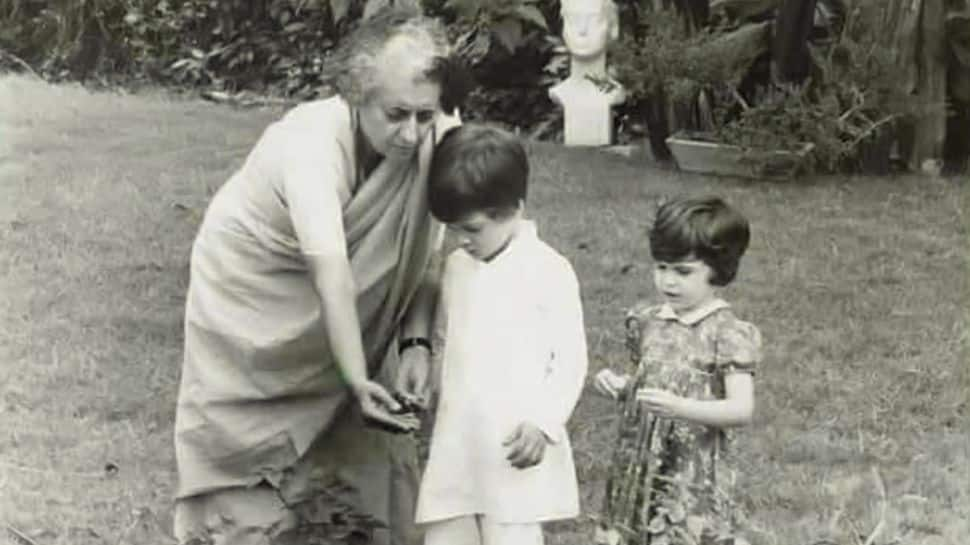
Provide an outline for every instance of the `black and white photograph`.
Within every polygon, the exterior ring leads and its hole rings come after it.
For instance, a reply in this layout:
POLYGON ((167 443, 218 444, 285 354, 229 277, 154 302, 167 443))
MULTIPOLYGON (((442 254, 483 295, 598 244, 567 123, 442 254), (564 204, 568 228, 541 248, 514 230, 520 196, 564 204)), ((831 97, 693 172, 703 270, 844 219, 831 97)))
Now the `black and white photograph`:
POLYGON ((970 0, 0 0, 0 545, 965 545, 970 539, 970 136, 970 0))

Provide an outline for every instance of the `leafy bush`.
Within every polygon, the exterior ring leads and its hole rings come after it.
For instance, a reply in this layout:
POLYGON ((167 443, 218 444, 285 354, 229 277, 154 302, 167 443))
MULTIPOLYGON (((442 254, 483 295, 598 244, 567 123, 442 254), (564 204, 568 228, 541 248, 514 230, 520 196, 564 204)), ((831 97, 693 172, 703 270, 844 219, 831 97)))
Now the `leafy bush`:
POLYGON ((128 76, 193 86, 211 86, 232 90, 245 88, 303 97, 314 95, 321 84, 321 70, 327 51, 361 17, 389 2, 380 0, 89 0, 79 2, 75 0, 0 0, 0 47, 50 77, 128 76))
MULTIPOLYGON (((328 91, 324 69, 329 51, 360 21, 384 6, 399 0, 0 0, 0 52, 5 51, 49 78, 102 79, 125 82, 138 79, 231 92, 246 90, 306 100, 328 91)), ((545 91, 561 75, 565 65, 557 28, 558 0, 427 0, 421 2, 428 13, 445 19, 481 86, 471 96, 466 108, 469 119, 483 118, 524 129, 548 125, 557 114, 545 91)))
POLYGON ((564 76, 565 63, 564 50, 557 26, 559 6, 558 0, 447 0, 437 9, 430 7, 431 13, 442 16, 452 30, 461 55, 472 69, 480 86, 469 97, 466 110, 470 119, 483 119, 546 136, 559 113, 547 95, 547 88, 564 76))

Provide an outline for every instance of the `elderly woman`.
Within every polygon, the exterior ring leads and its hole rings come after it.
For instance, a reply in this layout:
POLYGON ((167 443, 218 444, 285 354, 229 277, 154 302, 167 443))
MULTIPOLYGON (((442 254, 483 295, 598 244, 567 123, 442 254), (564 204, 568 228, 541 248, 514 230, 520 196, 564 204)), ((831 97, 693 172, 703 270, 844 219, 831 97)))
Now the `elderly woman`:
POLYGON ((375 15, 356 31, 337 54, 339 96, 298 106, 266 129, 242 166, 213 197, 192 248, 190 285, 186 304, 184 361, 178 401, 175 438, 178 474, 174 530, 180 543, 246 545, 285 542, 295 536, 304 544, 323 536, 340 520, 375 529, 372 543, 413 543, 413 499, 417 475, 414 443, 367 425, 368 421, 408 429, 417 421, 392 415, 399 406, 381 383, 420 397, 426 388, 430 345, 427 341, 434 303, 433 258, 441 242, 441 228, 428 214, 425 181, 433 146, 447 128, 455 124, 456 102, 461 98, 444 28, 417 12, 397 9, 375 15))

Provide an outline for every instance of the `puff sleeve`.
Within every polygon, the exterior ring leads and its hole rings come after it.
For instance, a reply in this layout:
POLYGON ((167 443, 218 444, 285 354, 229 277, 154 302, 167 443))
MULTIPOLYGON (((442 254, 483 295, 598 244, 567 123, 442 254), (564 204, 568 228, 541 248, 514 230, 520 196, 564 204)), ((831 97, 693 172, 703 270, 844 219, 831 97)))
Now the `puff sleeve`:
POLYGON ((762 339, 761 334, 757 327, 748 322, 737 320, 732 320, 725 323, 718 329, 715 347, 715 367, 723 374, 737 372, 754 373, 762 358, 762 339))

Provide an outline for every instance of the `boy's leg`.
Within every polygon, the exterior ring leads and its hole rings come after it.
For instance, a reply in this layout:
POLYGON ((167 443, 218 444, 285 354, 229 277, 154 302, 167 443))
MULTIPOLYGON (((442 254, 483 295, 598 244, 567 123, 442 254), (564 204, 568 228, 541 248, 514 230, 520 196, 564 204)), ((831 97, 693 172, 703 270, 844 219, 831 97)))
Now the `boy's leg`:
POLYGON ((482 537, 482 545, 543 545, 544 542, 541 523, 504 523, 492 522, 486 517, 481 517, 480 522, 482 537))
POLYGON ((426 525, 424 535, 424 545, 483 545, 478 522, 478 517, 469 515, 433 522, 426 525))

